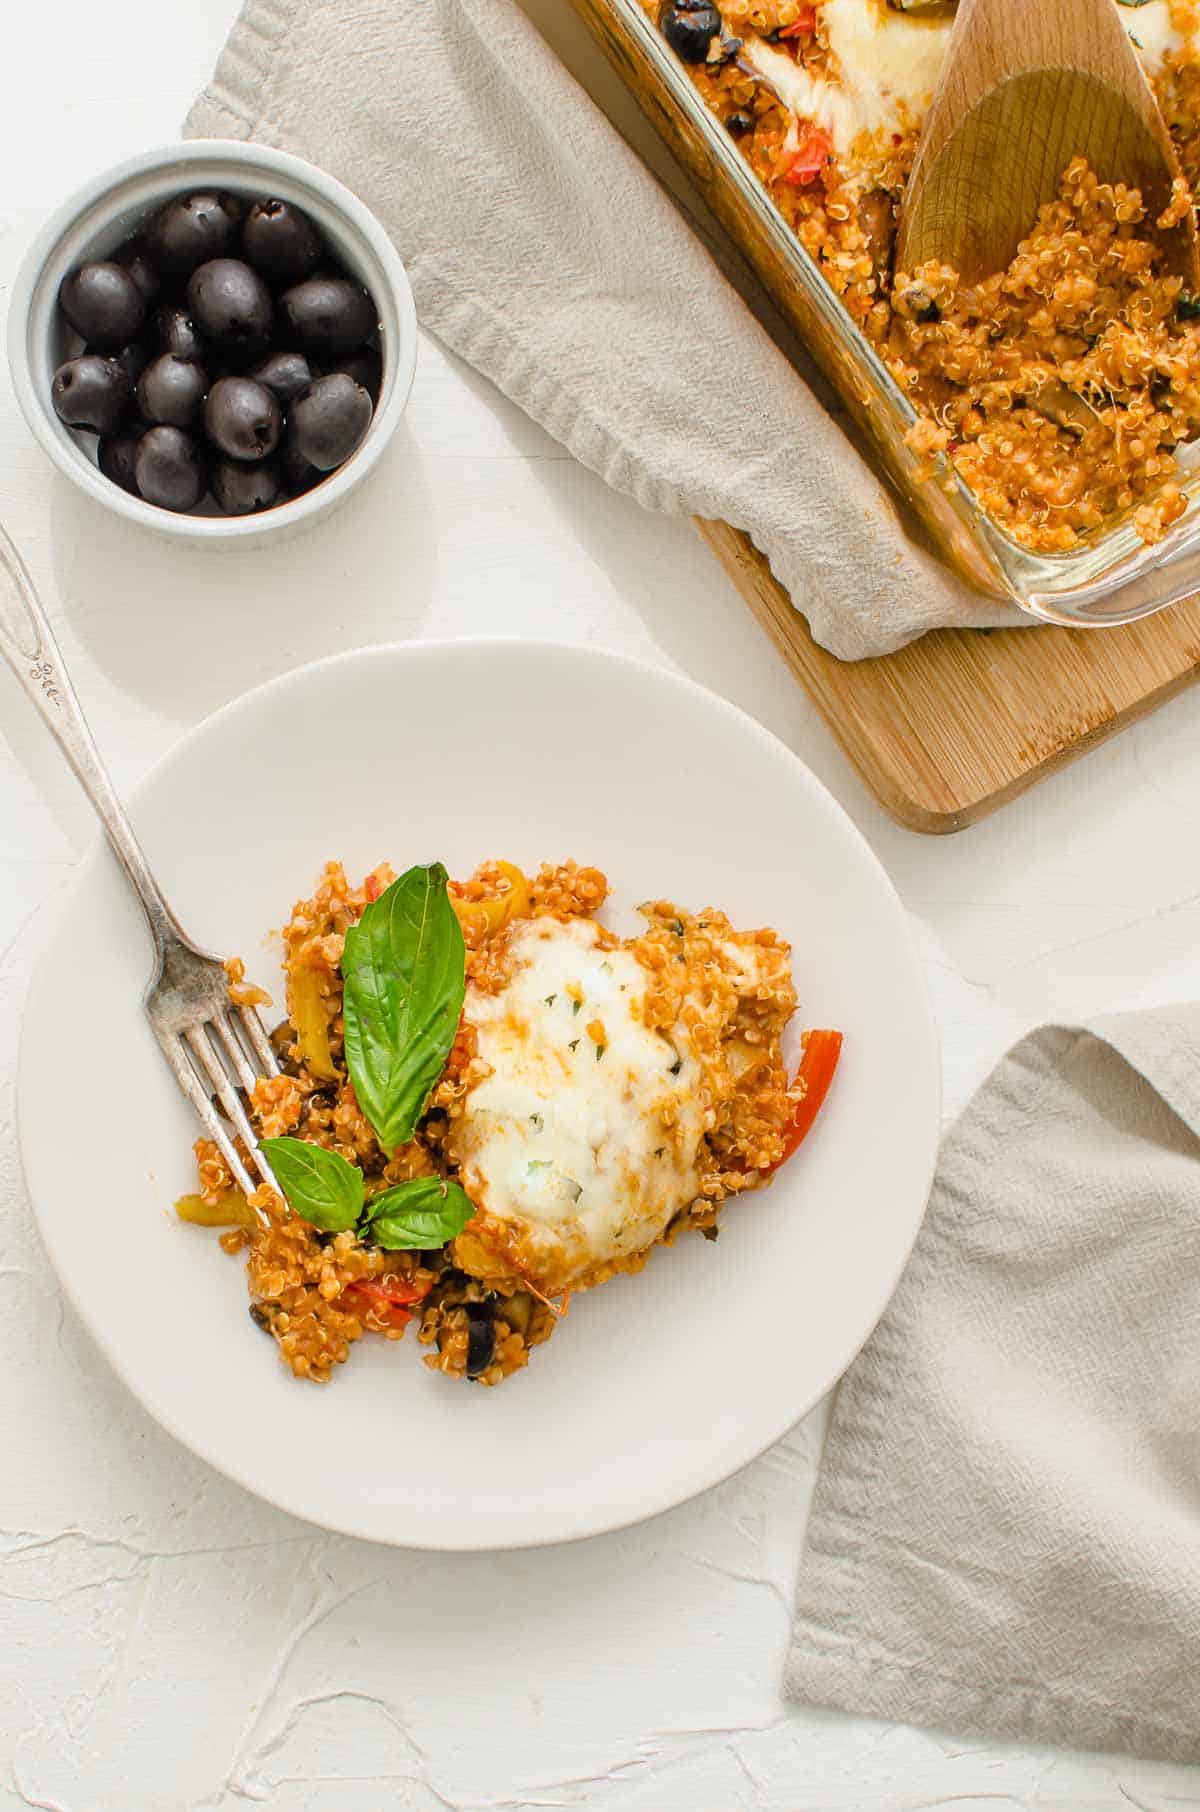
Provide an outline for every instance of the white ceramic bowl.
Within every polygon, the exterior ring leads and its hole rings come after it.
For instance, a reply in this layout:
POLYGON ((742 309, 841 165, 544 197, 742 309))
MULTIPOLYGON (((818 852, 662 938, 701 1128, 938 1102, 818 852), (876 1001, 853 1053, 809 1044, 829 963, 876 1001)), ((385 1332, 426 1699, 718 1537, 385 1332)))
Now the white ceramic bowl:
POLYGON ((143 153, 97 176, 62 204, 29 247, 14 286, 8 320, 8 354, 14 389, 27 422, 55 465, 79 488, 115 513, 174 539, 192 543, 240 545, 297 528, 335 507, 374 467, 396 429, 407 402, 415 369, 417 334, 415 308, 404 266, 380 223, 346 187, 308 162, 277 149, 230 140, 194 140, 143 153), (347 271, 367 288, 377 305, 384 370, 381 394, 366 438, 345 464, 306 494, 260 514, 238 517, 214 513, 178 514, 134 498, 103 476, 96 465, 96 436, 70 430, 55 416, 50 386, 57 366, 80 349, 81 342, 57 312, 57 295, 64 276, 87 259, 106 257, 174 195, 211 187, 248 197, 270 195, 298 205, 313 219, 347 271))

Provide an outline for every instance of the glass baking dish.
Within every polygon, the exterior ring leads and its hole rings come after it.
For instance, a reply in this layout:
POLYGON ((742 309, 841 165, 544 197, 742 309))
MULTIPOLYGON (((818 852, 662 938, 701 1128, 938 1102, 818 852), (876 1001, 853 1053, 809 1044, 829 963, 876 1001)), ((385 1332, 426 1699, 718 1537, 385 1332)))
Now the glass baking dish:
POLYGON ((1181 450, 1177 482, 1191 507, 1153 547, 1143 543, 1133 526, 1131 510, 1069 554, 1039 554, 1022 547, 995 526, 945 457, 918 454, 904 442, 916 412, 844 309, 728 135, 707 108, 681 65, 636 0, 572 0, 574 4, 658 131, 686 165, 709 205, 807 344, 874 449, 880 468, 928 531, 937 552, 967 583, 993 599, 1010 601, 1037 619, 1078 627, 1107 627, 1136 620, 1184 599, 1200 587, 1200 442, 1181 450))

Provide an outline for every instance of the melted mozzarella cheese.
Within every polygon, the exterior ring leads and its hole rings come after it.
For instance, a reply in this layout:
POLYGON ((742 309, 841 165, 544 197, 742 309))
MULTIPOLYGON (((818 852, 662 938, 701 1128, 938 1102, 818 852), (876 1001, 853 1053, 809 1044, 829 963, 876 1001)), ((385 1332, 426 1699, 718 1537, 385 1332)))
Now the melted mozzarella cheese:
POLYGON ((1182 47, 1187 41, 1186 35, 1172 22, 1169 0, 1146 0, 1145 4, 1128 12, 1126 29, 1139 51, 1140 57, 1147 74, 1154 80, 1161 72, 1167 52, 1182 47))
MULTIPOLYGON (((918 12, 903 13, 886 5, 886 0, 824 0, 819 13, 833 62, 829 76, 810 73, 786 51, 756 37, 746 42, 740 56, 799 120, 815 122, 829 132, 839 159, 845 164, 860 136, 904 132, 920 124, 938 84, 954 20, 952 16, 925 18, 918 12)), ((1167 51, 1184 46, 1188 36, 1172 21, 1170 0, 1149 0, 1127 13, 1127 28, 1151 80, 1160 75, 1167 51)))
POLYGON ((705 1128, 700 1065, 682 1035, 669 1039, 641 1023, 647 975, 628 950, 606 947, 591 921, 542 918, 516 924, 510 938, 515 971, 496 996, 469 989, 464 1014, 475 1029, 478 1055, 492 1070, 468 1095, 454 1134, 454 1150, 467 1191, 484 1213, 508 1222, 509 1250, 530 1280, 553 1293, 595 1266, 642 1251, 697 1194, 696 1153, 705 1128))
POLYGON ((830 133, 838 158, 846 161, 860 135, 901 132, 918 124, 929 104, 938 80, 954 19, 948 17, 926 18, 893 10, 881 0, 825 0, 819 14, 834 63, 829 76, 811 74, 786 52, 756 38, 747 42, 740 55, 799 119, 814 121, 830 133))

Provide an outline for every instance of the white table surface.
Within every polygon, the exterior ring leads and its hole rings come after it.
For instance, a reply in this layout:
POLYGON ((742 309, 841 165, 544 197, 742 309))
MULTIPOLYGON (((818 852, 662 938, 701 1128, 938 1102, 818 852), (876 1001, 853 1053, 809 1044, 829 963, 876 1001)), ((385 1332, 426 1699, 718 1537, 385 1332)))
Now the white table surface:
MULTIPOLYGON (((691 1505, 623 1535, 517 1556, 419 1556, 329 1536, 263 1506, 173 1445, 124 1393, 62 1302, 31 1223, 11 1127, 18 1022, 33 960, 93 827, 86 804, 5 668, 0 673, 0 1326, 0 1807, 70 1812, 217 1812, 259 1801, 277 1812, 593 1807, 608 1812, 842 1812, 1044 1808, 1051 1812, 1171 1812, 1200 1804, 1200 1770, 962 1739, 784 1706, 777 1692, 800 1530, 824 1421, 820 1411, 745 1473, 691 1505)), ((500 630, 595 641, 691 674, 755 714, 811 764, 861 827, 897 883, 917 933, 944 1043, 948 1117, 1013 1037, 1033 1023, 1195 994, 1200 983, 1200 696, 1184 697, 962 837, 931 841, 896 828, 874 804, 688 524, 647 517, 578 467, 471 372, 426 337, 408 421, 379 475, 337 518, 283 550, 213 560, 168 548, 110 518, 50 473, 0 375, 0 510, 45 596, 117 784, 132 785, 186 728, 247 686, 335 649, 387 639, 500 630)), ((236 1, 60 0, 6 16, 0 112, 0 296, 5 299, 24 243, 48 208, 95 168, 174 134, 232 19, 236 1)))

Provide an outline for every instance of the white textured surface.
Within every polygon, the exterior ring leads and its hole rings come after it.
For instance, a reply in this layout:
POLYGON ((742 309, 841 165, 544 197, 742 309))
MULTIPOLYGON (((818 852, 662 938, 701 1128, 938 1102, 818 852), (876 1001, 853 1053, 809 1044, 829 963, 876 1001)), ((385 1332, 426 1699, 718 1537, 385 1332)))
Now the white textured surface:
MULTIPOLYGON (((979 1743, 780 1707, 777 1685, 802 1513, 822 1428, 820 1415, 720 1491, 635 1532, 517 1557, 425 1558, 327 1537, 264 1508, 171 1446, 114 1382, 62 1304, 28 1219, 10 1127, 17 1019, 55 895, 91 834, 87 806, 5 670, 0 673, 0 1312, 7 1361, 0 1424, 0 1807, 70 1812, 226 1812, 257 1800, 277 1812, 428 1812, 586 1805, 605 1812, 917 1812, 936 1806, 962 1812, 1173 1812, 1200 1804, 1200 1770, 979 1743)), ((426 341, 407 425, 376 480, 322 530, 266 555, 185 556, 111 520, 50 474, 0 381, 0 508, 44 592, 117 783, 134 781, 185 727, 251 682, 349 642, 502 628, 590 639, 683 669, 749 709, 801 753, 847 806, 891 871, 918 927, 945 1046, 947 1109, 952 1112, 1012 1035, 1036 1021, 1200 993, 1200 701, 1187 696, 963 837, 935 843, 887 823, 686 525, 640 517, 426 341)), ((65 1, 6 20, 4 104, 0 111, 0 288, 44 210, 97 165, 169 136, 218 49, 234 0, 165 8, 151 0, 65 1)))

